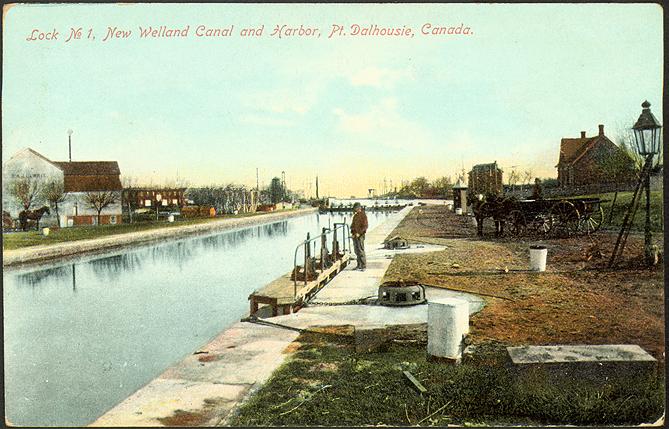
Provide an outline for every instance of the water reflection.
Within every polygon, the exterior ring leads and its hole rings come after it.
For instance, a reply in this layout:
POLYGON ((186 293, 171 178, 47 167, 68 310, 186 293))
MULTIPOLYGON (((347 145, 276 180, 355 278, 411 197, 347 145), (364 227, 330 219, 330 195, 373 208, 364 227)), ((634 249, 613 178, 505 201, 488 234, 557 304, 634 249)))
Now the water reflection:
POLYGON ((100 281, 108 281, 116 279, 123 273, 130 273, 142 268, 142 261, 141 254, 133 252, 110 256, 90 261, 86 264, 91 267, 93 272, 100 281))
MULTIPOLYGON (((88 424, 105 411, 131 394, 180 358, 191 353, 227 326, 239 320, 248 310, 248 294, 284 274, 292 267, 295 246, 310 232, 313 238, 321 229, 342 220, 343 216, 314 215, 300 217, 274 223, 119 251, 114 254, 88 256, 46 267, 21 269, 5 273, 3 288, 5 317, 5 404, 7 416, 19 426, 79 426, 88 424), (106 362, 104 371, 100 370, 100 361, 106 362)), ((369 214, 370 229, 386 218, 386 214, 369 214)))
POLYGON ((38 287, 43 284, 47 285, 54 281, 62 281, 71 275, 71 271, 69 266, 58 266, 60 267, 55 267, 38 270, 27 273, 14 276, 17 286, 28 286, 34 288, 38 287))

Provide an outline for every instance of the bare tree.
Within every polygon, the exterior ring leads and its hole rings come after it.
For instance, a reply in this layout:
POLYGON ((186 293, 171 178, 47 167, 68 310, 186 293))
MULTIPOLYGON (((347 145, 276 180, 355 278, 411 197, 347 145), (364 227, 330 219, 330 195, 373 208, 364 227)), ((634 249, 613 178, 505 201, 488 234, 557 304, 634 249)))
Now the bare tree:
POLYGON ((84 202, 87 204, 97 212, 97 224, 100 225, 101 216, 101 212, 107 207, 117 202, 117 193, 114 191, 95 191, 85 193, 84 198, 84 202))
POLYGON ((33 204, 39 204, 41 198, 43 183, 36 178, 31 176, 24 176, 14 179, 9 187, 9 193, 26 211, 30 209, 33 204))
POLYGON ((615 186, 614 195, 608 217, 607 224, 612 221, 613 216, 618 194, 620 189, 620 185, 633 179, 639 175, 644 160, 633 148, 633 137, 631 129, 619 126, 617 139, 619 150, 602 160, 601 169, 607 180, 615 186))
POLYGON ((60 222, 59 209, 58 205, 64 202, 67 194, 64 190, 64 185, 62 182, 53 180, 46 183, 42 191, 42 195, 44 199, 54 211, 56 216, 59 228, 61 226, 60 222))
POLYGON ((515 168, 510 171, 508 178, 508 183, 511 188, 512 192, 513 191, 515 186, 520 179, 520 175, 516 170, 515 168))
POLYGON ((530 169, 528 169, 523 172, 523 180, 522 178, 523 184, 524 184, 529 186, 531 181, 534 174, 532 170, 530 169))
POLYGON ((134 203, 136 202, 134 198, 134 193, 132 192, 132 188, 136 187, 137 182, 136 178, 129 176, 122 176, 122 185, 123 189, 121 194, 122 204, 126 206, 128 211, 129 218, 129 222, 132 223, 133 219, 134 203))

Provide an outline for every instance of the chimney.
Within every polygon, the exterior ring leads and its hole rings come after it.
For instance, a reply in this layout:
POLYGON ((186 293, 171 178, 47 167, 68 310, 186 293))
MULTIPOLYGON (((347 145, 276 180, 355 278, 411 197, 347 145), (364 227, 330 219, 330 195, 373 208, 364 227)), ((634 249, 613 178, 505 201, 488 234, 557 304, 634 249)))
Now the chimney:
POLYGON ((604 135, 604 125, 602 124, 600 124, 598 125, 599 129, 599 135, 602 136, 604 135))
POLYGON ((585 131, 581 131, 581 137, 582 139, 586 137, 586 133, 585 131))

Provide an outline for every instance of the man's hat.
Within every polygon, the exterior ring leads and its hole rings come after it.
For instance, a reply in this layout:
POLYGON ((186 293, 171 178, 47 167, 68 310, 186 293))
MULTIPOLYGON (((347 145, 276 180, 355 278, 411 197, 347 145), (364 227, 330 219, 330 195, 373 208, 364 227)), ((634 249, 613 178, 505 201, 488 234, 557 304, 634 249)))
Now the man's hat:
POLYGON ((355 202, 353 206, 353 209, 356 209, 362 206, 361 205, 359 202, 355 202))

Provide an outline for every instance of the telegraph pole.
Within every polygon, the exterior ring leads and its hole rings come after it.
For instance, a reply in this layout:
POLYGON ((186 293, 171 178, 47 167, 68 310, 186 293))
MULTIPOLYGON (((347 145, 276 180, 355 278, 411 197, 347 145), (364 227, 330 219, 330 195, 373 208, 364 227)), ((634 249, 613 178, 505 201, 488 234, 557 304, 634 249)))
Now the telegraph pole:
POLYGON ((71 135, 73 134, 73 130, 72 129, 68 129, 67 134, 68 132, 68 139, 69 157, 69 162, 72 162, 71 147, 71 135))

